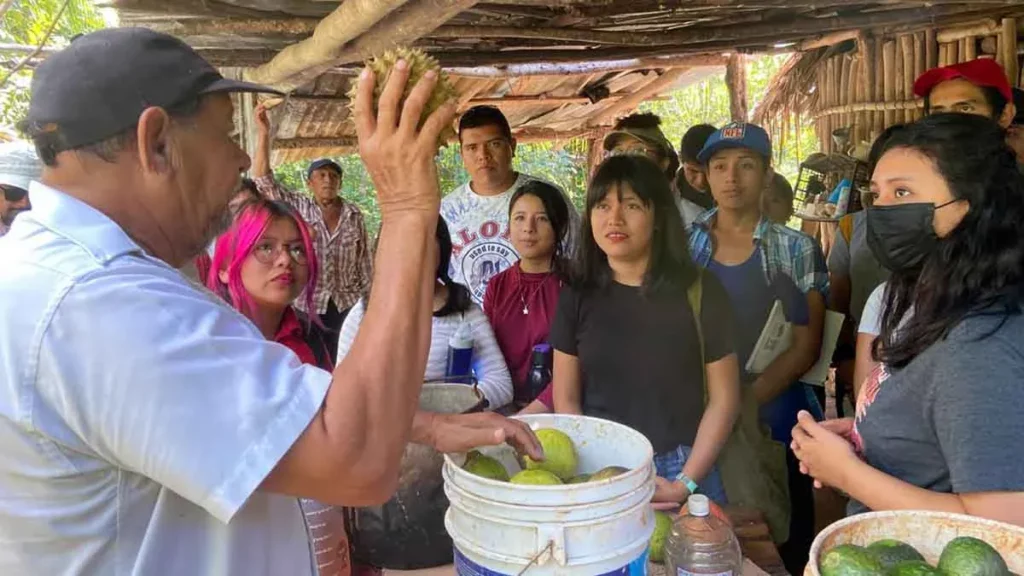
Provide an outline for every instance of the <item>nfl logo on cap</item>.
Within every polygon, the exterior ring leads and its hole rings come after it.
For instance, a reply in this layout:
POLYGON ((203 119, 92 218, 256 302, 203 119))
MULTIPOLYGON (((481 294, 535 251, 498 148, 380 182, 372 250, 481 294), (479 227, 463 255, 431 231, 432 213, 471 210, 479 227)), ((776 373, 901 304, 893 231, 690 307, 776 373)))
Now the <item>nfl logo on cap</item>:
POLYGON ((721 129, 721 139, 740 140, 744 137, 746 130, 746 123, 732 123, 725 126, 721 129))

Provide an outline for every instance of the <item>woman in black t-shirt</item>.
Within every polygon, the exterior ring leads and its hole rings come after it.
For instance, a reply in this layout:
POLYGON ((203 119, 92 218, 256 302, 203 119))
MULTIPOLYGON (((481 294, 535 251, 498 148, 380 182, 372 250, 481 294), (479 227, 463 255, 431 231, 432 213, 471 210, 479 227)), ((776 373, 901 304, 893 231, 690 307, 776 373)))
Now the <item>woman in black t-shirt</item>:
POLYGON ((687 290, 700 275, 688 252, 686 234, 679 219, 665 174, 646 157, 617 155, 599 165, 589 189, 574 278, 562 292, 551 333, 554 356, 554 399, 556 412, 593 415, 622 423, 643 432, 653 444, 659 479, 656 500, 682 502, 695 489, 722 503, 726 496, 713 464, 729 435, 739 409, 738 363, 733 349, 731 311, 726 293, 712 274, 701 277, 701 328, 704 344, 703 358, 695 318, 687 299, 687 290), (707 379, 707 404, 704 389, 705 368, 707 379))

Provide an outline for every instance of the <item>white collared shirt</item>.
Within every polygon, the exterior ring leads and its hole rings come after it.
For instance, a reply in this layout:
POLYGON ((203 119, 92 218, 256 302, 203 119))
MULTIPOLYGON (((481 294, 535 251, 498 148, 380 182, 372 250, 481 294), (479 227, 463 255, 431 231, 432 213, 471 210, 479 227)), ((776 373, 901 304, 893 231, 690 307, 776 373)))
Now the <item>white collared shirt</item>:
POLYGON ((315 570, 302 514, 297 499, 255 491, 320 408, 332 375, 303 363, 287 348, 266 340, 250 322, 212 295, 191 285, 179 272, 147 254, 112 220, 84 203, 34 182, 29 195, 33 206, 0 242, 0 512, 0 574, 312 575, 315 570))

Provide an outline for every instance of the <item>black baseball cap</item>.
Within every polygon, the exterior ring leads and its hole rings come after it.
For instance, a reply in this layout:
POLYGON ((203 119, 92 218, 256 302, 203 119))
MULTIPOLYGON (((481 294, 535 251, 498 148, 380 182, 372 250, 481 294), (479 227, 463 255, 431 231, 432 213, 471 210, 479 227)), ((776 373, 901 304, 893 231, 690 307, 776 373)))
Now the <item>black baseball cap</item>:
POLYGON ((182 41, 170 35, 143 28, 126 27, 105 29, 76 37, 66 48, 50 56, 37 67, 32 80, 29 110, 22 128, 31 137, 49 133, 60 133, 60 151, 75 149, 107 139, 132 128, 146 108, 157 106, 167 109, 207 94, 231 92, 281 93, 269 87, 225 78, 193 49, 182 41))

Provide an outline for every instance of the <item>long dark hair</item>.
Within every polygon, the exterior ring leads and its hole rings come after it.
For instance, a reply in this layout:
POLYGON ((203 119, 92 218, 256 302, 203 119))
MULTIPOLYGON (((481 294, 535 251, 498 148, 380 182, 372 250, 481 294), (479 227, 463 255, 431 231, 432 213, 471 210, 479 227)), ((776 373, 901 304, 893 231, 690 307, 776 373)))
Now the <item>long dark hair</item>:
MULTIPOLYGON (((440 281, 447 289, 447 298, 443 308, 433 313, 433 317, 444 317, 452 314, 465 312, 470 308, 472 301, 468 288, 455 282, 450 276, 450 261, 453 248, 449 229, 445 220, 439 216, 436 228, 435 236, 439 249, 439 259, 437 268, 435 272, 435 281, 440 281)), ((372 283, 367 289, 363 300, 368 304, 372 283)), ((379 234, 375 242, 374 253, 380 238, 379 234)))
POLYGON ((452 251, 452 242, 448 226, 443 218, 439 217, 435 235, 439 246, 439 263, 434 277, 447 287, 447 298, 444 306, 432 315, 435 317, 443 317, 468 310, 472 302, 470 293, 466 287, 453 281, 450 276, 449 269, 452 251))
POLYGON ((524 196, 529 195, 537 197, 541 202, 554 232, 555 245, 552 260, 552 268, 556 275, 562 277, 566 275, 567 262, 566 251, 566 241, 570 224, 570 210, 565 198, 560 190, 554 186, 545 182, 537 180, 530 180, 514 192, 509 203, 509 219, 511 220, 513 209, 518 200, 524 196))
POLYGON ((880 361, 898 368, 906 365, 933 344, 944 338, 966 317, 984 314, 1007 316, 1020 313, 1024 287, 1024 236, 1020 232, 1020 224, 1024 219, 1024 180, 1019 173, 1014 155, 1006 145, 1004 131, 992 120, 977 115, 946 113, 930 116, 890 133, 878 157, 893 149, 910 149, 928 157, 946 182, 955 198, 969 203, 969 211, 948 236, 939 239, 935 250, 925 261, 920 270, 894 273, 886 289, 881 334, 874 344, 874 356, 880 361), (901 320, 910 313, 902 327, 901 320))
POLYGON ((651 257, 643 285, 645 293, 683 293, 696 277, 697 269, 689 253, 687 237, 667 179, 657 164, 647 157, 625 155, 609 157, 598 166, 588 188, 585 216, 583 220, 574 267, 573 282, 580 290, 592 290, 606 287, 611 280, 611 272, 606 255, 596 243, 591 223, 592 210, 613 190, 617 190, 620 198, 625 184, 653 211, 654 221, 651 257))

